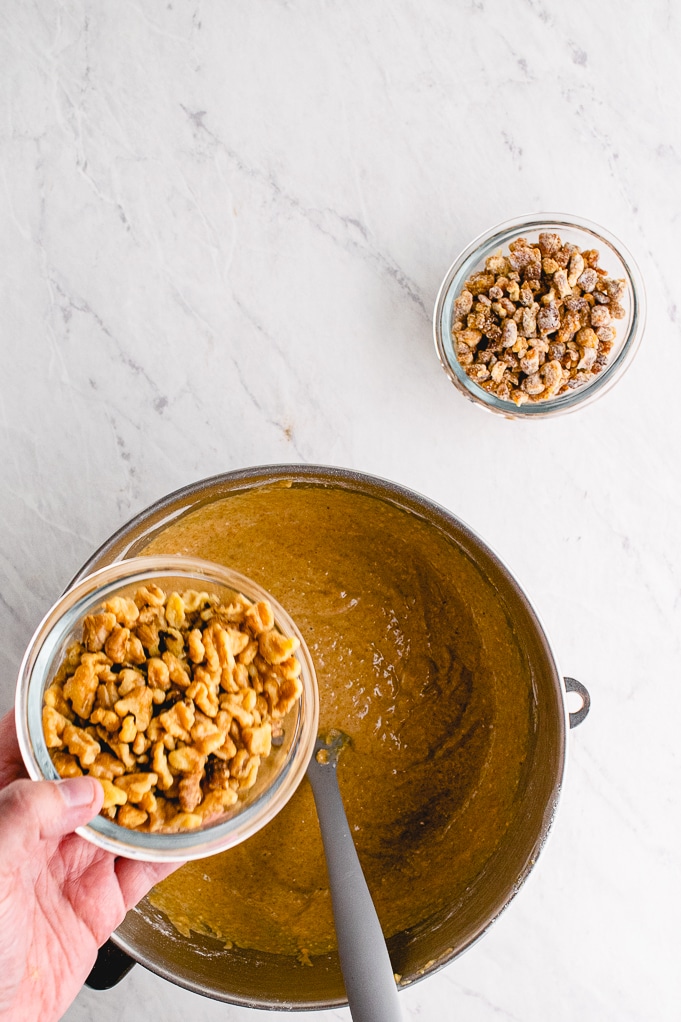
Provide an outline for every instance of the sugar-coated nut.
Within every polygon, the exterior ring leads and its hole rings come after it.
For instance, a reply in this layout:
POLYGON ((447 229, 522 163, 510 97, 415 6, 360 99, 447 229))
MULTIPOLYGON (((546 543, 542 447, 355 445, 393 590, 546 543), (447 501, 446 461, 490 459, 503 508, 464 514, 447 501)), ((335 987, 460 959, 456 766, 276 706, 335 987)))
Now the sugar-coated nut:
POLYGON ((571 288, 575 286, 580 276, 585 268, 585 262, 580 252, 576 251, 571 255, 569 264, 568 279, 568 283, 571 288))
POLYGON ((506 318, 502 328, 502 344, 503 348, 510 348, 516 343, 517 337, 517 325, 513 319, 506 318))
POLYGON ((530 376, 538 372, 540 363, 540 350, 536 347, 528 350, 524 357, 519 360, 520 368, 529 376, 530 376))
POLYGON ((559 234, 552 232, 539 232, 538 245, 543 256, 552 256, 560 249, 562 244, 559 234))
MULTIPOLYGON (((627 315, 622 300, 626 292, 626 281, 610 278, 600 266, 597 250, 581 250, 573 243, 563 243, 558 233, 541 231, 537 245, 522 237, 511 242, 507 256, 500 252, 486 259, 484 271, 471 274, 452 306, 452 345, 463 371, 486 392, 516 404, 547 401, 587 383, 604 369, 614 345, 615 331, 611 324, 627 315), (588 327, 590 334, 579 334, 588 327)), ((231 680, 238 684, 236 673, 231 680)))
POLYGON ((507 271, 509 267, 509 260, 498 252, 497 254, 490 256, 486 259, 486 269, 495 275, 502 274, 507 271))
POLYGON ((545 388, 539 372, 535 372, 535 373, 525 378, 522 384, 523 390, 529 395, 541 394, 545 388))
POLYGON ((598 280, 598 276, 595 270, 591 267, 587 267, 579 277, 576 282, 583 292, 590 293, 593 291, 598 280))
POLYGON ((471 292, 467 290, 463 290, 459 296, 455 299, 454 306, 454 315, 461 317, 465 317, 471 310, 473 302, 473 296, 471 292))
POLYGON ((537 326, 541 334, 545 334, 553 332, 560 326, 560 318, 558 306, 553 301, 538 311, 537 317, 537 326))
POLYGON ((592 327, 602 327, 610 325, 611 319, 611 313, 610 308, 606 305, 598 305, 591 309, 590 320, 592 327))
POLYGON ((598 348, 598 338, 594 330, 589 327, 583 327, 576 333, 576 341, 579 346, 583 348, 598 348))
POLYGON ((556 360, 552 360, 544 364, 540 370, 540 374, 544 384, 545 390, 549 395, 553 394, 563 384, 563 370, 561 364, 556 360))
POLYGON ((489 288, 494 285, 495 279, 493 272, 480 272, 472 274, 466 285, 466 287, 473 297, 486 292, 489 288))
POLYGON ((553 278, 553 285, 559 297, 564 298, 573 292, 568 281, 568 277, 566 271, 561 268, 554 273, 553 278))
MULTIPOLYGON (((577 370, 582 371, 590 370, 595 366, 598 356, 597 349, 593 348, 586 348, 577 365, 577 370)), ((579 377, 579 372, 578 372, 577 377, 579 377)))
POLYGON ((602 281, 602 285, 612 301, 619 301, 619 299, 623 297, 626 291, 626 282, 622 279, 606 278, 602 281))

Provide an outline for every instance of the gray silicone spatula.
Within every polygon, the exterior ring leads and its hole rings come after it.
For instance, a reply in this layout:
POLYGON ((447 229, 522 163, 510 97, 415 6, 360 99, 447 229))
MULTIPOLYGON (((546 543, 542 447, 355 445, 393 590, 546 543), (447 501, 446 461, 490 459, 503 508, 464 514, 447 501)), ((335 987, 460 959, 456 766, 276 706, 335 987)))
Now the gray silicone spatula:
POLYGON ((338 785, 336 766, 339 752, 350 739, 340 731, 333 731, 317 740, 307 773, 313 791, 322 837, 327 866, 341 967, 353 1022, 400 1022, 401 1016, 395 979, 381 927, 361 867, 347 821, 338 785))

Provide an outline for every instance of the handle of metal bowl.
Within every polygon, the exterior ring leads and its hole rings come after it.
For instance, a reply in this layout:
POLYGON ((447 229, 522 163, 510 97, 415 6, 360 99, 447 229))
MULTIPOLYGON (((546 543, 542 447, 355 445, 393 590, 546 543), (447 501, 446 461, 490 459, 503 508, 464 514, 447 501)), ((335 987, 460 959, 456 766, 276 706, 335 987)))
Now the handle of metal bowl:
POLYGON ((589 692, 583 684, 575 679, 570 677, 563 677, 566 693, 575 692, 581 697, 582 703, 581 707, 575 711, 569 711, 569 725, 571 729, 581 724, 589 713, 591 702, 591 698, 589 692))
POLYGON ((124 978, 136 963, 132 958, 114 944, 112 940, 108 940, 99 949, 95 963, 85 982, 88 987, 95 990, 106 990, 111 988, 124 978))

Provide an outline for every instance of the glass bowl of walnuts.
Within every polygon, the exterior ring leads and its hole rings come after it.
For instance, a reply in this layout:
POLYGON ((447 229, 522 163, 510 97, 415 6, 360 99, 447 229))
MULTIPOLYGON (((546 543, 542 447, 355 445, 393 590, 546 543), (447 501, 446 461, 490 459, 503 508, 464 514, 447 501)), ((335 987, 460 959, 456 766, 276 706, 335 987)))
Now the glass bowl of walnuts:
POLYGON ((101 813, 78 833, 113 854, 152 861, 181 861, 216 854, 246 839, 266 824, 289 800, 303 777, 317 734, 319 703, 314 665, 300 631, 278 602, 254 582, 228 568, 190 557, 137 557, 111 564, 73 585, 50 610, 32 638, 20 670, 16 699, 16 725, 22 756, 32 779, 56 779, 86 774, 97 778, 105 791, 101 813))
POLYGON ((534 214, 503 222, 475 239, 453 263, 440 288, 434 312, 434 338, 439 359, 450 380, 466 397, 491 411, 513 418, 543 417, 573 411, 606 392, 629 366, 640 342, 645 320, 645 294, 640 272, 626 248, 606 230, 586 220, 562 214, 534 214))

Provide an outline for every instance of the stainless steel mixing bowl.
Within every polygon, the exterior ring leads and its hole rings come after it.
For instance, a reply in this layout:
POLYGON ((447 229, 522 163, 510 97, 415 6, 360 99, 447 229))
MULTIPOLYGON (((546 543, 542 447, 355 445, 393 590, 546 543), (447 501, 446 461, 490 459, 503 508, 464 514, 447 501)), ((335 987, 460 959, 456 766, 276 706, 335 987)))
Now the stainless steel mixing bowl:
MULTIPOLYGON (((532 737, 516 801, 517 810, 496 850, 480 872, 470 892, 418 926, 389 938, 388 944, 394 969, 405 986, 443 967, 481 937, 518 892, 541 852, 554 818, 564 776, 568 729, 583 720, 588 710, 588 692, 576 681, 561 678, 545 632, 524 591, 499 559, 466 524, 426 498, 392 482, 346 470, 317 466, 290 465, 259 467, 232 472, 195 483, 164 498, 131 520, 104 544, 82 568, 79 577, 111 561, 139 554, 159 531, 182 515, 252 487, 278 483, 296 486, 339 487, 392 504, 439 531, 468 558, 497 600, 517 639, 527 667, 533 716, 532 737), (578 712, 568 713, 565 690, 579 691, 583 706, 578 712)), ((209 937, 184 937, 146 900, 126 917, 103 954, 89 981, 92 986, 107 987, 135 961, 171 981, 207 996, 241 1005, 275 1009, 323 1009, 347 1003, 336 953, 314 957, 312 969, 294 958, 226 947, 209 937)))

